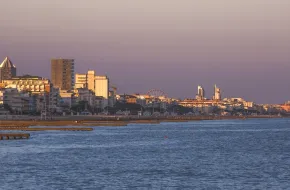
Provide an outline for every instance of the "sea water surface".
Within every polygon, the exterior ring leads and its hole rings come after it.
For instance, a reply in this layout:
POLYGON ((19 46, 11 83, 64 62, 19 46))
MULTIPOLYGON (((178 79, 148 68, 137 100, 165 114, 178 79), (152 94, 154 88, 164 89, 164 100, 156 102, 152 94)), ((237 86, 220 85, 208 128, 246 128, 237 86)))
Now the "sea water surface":
POLYGON ((290 189, 290 119, 250 119, 242 120, 198 121, 184 123, 138 124, 132 124, 125 127, 96 127, 94 131, 82 132, 55 131, 47 132, 31 132, 30 140, 8 141, 0 141, 0 189, 6 190, 23 189, 105 189, 275 189, 290 189))

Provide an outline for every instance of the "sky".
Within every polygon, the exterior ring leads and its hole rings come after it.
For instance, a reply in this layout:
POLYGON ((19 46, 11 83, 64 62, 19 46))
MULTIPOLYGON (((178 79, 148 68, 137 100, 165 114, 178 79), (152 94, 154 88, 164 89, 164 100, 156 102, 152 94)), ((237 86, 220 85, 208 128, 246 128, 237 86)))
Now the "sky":
POLYGON ((159 89, 165 92, 169 97, 184 98, 194 98, 197 92, 197 86, 202 85, 208 98, 212 96, 214 83, 222 89, 223 97, 242 97, 249 101, 253 101, 257 103, 282 103, 290 99, 290 0, 137 0, 27 0, 23 1, 15 0, 0 0, 0 60, 8 56, 17 67, 18 75, 26 74, 37 75, 50 78, 50 58, 75 58, 75 73, 85 73, 88 69, 95 70, 98 75, 108 75, 112 84, 118 86, 118 93, 145 93, 151 89, 159 89))

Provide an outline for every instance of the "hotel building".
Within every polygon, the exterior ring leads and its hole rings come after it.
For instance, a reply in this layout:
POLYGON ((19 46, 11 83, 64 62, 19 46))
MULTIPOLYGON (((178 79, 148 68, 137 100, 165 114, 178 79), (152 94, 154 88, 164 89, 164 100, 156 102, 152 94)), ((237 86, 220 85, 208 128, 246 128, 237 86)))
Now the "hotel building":
POLYGON ((4 80, 1 82, 4 84, 5 88, 15 88, 19 91, 28 91, 33 93, 34 94, 39 94, 47 92, 48 94, 51 90, 51 84, 49 80, 41 77, 35 76, 26 75, 24 76, 14 77, 10 79, 4 80))
POLYGON ((66 90, 68 91, 73 90, 74 86, 74 59, 52 59, 51 62, 51 82, 53 83, 54 87, 58 88, 62 90, 66 90))
POLYGON ((95 93, 96 96, 100 96, 104 98, 104 99, 108 99, 109 97, 109 78, 106 76, 96 76, 94 71, 88 71, 88 73, 86 74, 76 74, 75 77, 76 79, 75 88, 87 88, 95 93))

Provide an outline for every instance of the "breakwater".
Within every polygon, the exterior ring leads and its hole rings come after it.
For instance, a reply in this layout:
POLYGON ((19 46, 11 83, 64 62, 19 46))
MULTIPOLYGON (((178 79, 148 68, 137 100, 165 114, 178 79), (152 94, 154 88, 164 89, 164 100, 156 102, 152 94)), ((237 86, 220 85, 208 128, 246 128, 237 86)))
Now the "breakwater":
POLYGON ((17 133, 19 134, 13 133, 9 133, 1 134, 0 132, 0 140, 9 140, 24 139, 28 139, 30 136, 30 134, 23 134, 17 133))

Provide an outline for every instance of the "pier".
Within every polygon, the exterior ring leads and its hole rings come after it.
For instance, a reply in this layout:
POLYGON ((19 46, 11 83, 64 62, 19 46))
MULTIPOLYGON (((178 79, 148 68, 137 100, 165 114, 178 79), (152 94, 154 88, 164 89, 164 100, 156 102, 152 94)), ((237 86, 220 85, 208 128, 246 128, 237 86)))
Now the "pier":
POLYGON ((30 136, 30 134, 1 134, 0 132, 0 140, 9 140, 24 139, 28 139, 30 136))

